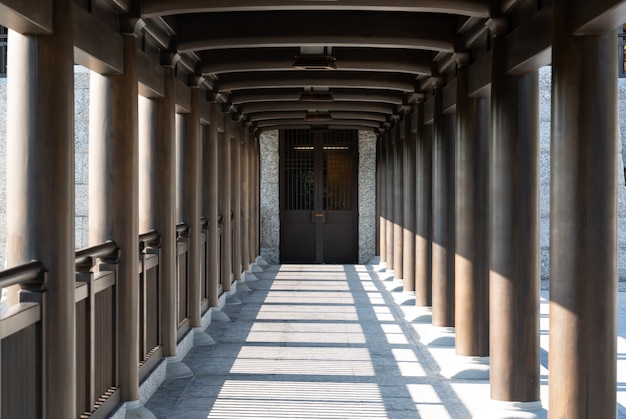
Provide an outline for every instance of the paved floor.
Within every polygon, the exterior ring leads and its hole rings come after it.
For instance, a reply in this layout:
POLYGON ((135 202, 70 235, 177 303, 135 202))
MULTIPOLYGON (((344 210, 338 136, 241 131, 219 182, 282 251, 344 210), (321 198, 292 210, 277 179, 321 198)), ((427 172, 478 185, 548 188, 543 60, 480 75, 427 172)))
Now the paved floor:
MULTIPOLYGON (((453 347, 428 347, 419 343, 420 337, 432 332, 430 324, 411 321, 416 315, 413 297, 402 292, 402 287, 386 273, 360 265, 285 265, 271 267, 256 276, 260 280, 245 283, 251 290, 236 293, 242 304, 227 305, 223 311, 231 318, 230 322, 213 322, 206 331, 218 342, 214 345, 193 348, 184 361, 195 373, 191 378, 165 381, 146 405, 159 419, 234 418, 470 418, 486 406, 489 400, 489 385, 487 381, 450 380, 439 375, 440 369, 455 360, 453 347)), ((626 416, 626 326, 620 321, 618 341, 618 386, 619 418, 626 416)), ((547 295, 544 291, 541 307, 541 330, 542 358, 541 379, 542 403, 547 407, 547 295)), ((626 318, 625 304, 620 304, 620 318, 626 318)), ((620 292, 620 300, 626 301, 626 293, 620 292)))

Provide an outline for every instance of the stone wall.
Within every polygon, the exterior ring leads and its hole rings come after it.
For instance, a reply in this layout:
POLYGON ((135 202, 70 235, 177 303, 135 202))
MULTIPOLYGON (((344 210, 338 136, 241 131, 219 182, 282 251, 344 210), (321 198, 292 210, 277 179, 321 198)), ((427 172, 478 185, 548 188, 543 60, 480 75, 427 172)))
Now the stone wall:
POLYGON ((376 135, 370 131, 359 131, 359 162, 358 177, 359 187, 358 191, 359 203, 359 264, 367 264, 375 255, 376 235, 376 175, 375 171, 376 167, 376 135))

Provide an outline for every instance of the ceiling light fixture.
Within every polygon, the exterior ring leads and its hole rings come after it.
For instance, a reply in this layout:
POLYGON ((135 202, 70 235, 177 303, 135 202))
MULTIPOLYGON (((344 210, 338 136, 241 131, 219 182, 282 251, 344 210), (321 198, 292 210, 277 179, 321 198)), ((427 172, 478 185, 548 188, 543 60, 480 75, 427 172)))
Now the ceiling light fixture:
POLYGON ((316 122, 331 121, 333 120, 332 116, 330 112, 308 112, 305 116, 304 120, 310 122, 316 122))
POLYGON ((308 70, 336 70, 335 57, 331 55, 327 54, 301 54, 295 56, 295 60, 292 66, 299 69, 308 70))
POLYGON ((330 91, 324 91, 306 90, 301 93, 299 99, 300 101, 321 102, 334 102, 334 97, 330 91))

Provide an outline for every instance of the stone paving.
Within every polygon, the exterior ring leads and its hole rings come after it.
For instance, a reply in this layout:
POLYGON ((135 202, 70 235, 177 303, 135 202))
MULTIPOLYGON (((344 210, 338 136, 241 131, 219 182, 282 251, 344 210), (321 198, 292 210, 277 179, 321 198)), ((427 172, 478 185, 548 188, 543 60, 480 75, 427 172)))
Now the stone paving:
MULTIPOLYGON (((420 337, 432 332, 432 326, 414 321, 416 314, 413 296, 402 292, 402 286, 381 268, 361 265, 273 265, 257 275, 258 281, 245 283, 251 290, 236 293, 242 304, 226 305, 223 310, 230 318, 229 322, 212 322, 206 331, 217 341, 215 345, 194 347, 183 361, 195 372, 191 378, 165 381, 145 406, 159 418, 175 419, 224 418, 407 418, 457 419, 472 418, 489 404, 489 381, 452 380, 439 375, 441 368, 457 360, 453 347, 431 347, 419 343, 420 337)), ((618 346, 618 418, 626 418, 626 325, 626 293, 620 292, 618 346)), ((543 291, 541 307, 541 390, 543 407, 547 407, 547 384, 548 314, 547 291, 543 291)))

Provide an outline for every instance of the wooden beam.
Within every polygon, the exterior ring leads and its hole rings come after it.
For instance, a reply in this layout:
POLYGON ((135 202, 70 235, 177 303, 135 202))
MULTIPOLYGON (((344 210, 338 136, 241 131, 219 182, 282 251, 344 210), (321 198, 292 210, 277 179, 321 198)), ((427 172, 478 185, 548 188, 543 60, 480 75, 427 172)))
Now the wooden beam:
POLYGON ((413 0, 337 0, 330 2, 323 0, 312 0, 304 2, 295 0, 273 0, 260 3, 254 0, 214 0, 210 2, 203 0, 143 0, 142 5, 143 16, 158 16, 188 13, 209 12, 227 12, 247 10, 252 11, 301 10, 350 10, 397 11, 419 13, 433 13, 454 14, 480 17, 485 18, 489 16, 489 1, 485 0, 474 1, 466 0, 425 0, 417 2, 413 0))
POLYGON ((436 51, 453 52, 458 21, 454 16, 434 14, 422 14, 391 12, 384 13, 335 11, 331 12, 311 11, 306 13, 290 11, 268 12, 213 13, 181 15, 171 19, 172 25, 177 34, 178 46, 181 51, 195 51, 208 49, 303 46, 372 47, 423 49, 436 51))
POLYGON ((174 84, 175 88, 176 113, 187 113, 191 112, 191 90, 189 86, 182 81, 178 79, 176 79, 174 84))
POLYGON ((580 1, 573 1, 568 11, 570 14, 570 25, 572 33, 579 35, 595 35, 602 34, 615 29, 623 24, 626 20, 626 1, 620 0, 584 0, 580 1))
POLYGON ((28 34, 35 35, 52 33, 52 0, 2 0, 0 3, 0 25, 4 26, 22 34, 28 34))
POLYGON ((137 56, 138 62, 139 95, 149 98, 164 98, 164 75, 163 68, 159 65, 149 56, 143 52, 138 52, 137 56))
POLYGON ((295 111, 299 110, 304 111, 321 109, 331 111, 351 111, 370 112, 388 114, 393 114, 395 109, 393 105, 363 102, 332 102, 321 104, 314 104, 307 102, 263 102, 261 103, 251 103, 241 107, 241 111, 246 114, 258 112, 287 111, 295 111))
POLYGON ((468 69, 468 95, 474 97, 488 97, 490 93, 491 78, 492 56, 491 52, 488 52, 476 60, 468 69))
POLYGON ((457 97, 456 99, 457 91, 457 78, 454 78, 445 85, 443 89, 443 113, 453 113, 456 108, 457 97))
MULTIPOLYGON (((429 75, 432 71, 431 67, 433 58, 432 52, 427 51, 400 49, 360 48, 342 48, 338 47, 333 49, 333 53, 338 70, 403 72, 402 73, 429 75)), ((199 53, 202 63, 202 74, 219 74, 235 72, 294 70, 293 64, 296 56, 301 52, 299 48, 292 47, 290 48, 266 48, 219 50, 210 50, 199 53)))
POLYGON ((218 81, 216 85, 219 91, 232 91, 241 89, 260 88, 296 88, 305 86, 339 88, 343 87, 350 88, 377 89, 394 90, 406 92, 412 92, 415 87, 415 77, 411 75, 386 73, 319 71, 298 71, 288 72, 266 72, 225 74, 218 81))
POLYGON ((74 56, 75 62, 88 68, 93 71, 101 74, 110 75, 122 74, 124 68, 123 49, 123 40, 121 35, 113 30, 100 19, 81 7, 78 3, 73 3, 74 56))
MULTIPOLYGON (((335 102, 345 101, 358 102, 364 101, 365 102, 386 103, 399 105, 403 103, 403 94, 397 91, 372 89, 333 89, 331 92, 335 102)), ((268 89, 246 90, 239 90, 233 93, 230 97, 230 103, 237 104, 243 104, 256 102, 277 101, 298 101, 303 89, 293 88, 291 89, 268 89)))
POLYGON ((510 73, 521 75, 551 63, 551 53, 552 35, 553 7, 551 3, 549 6, 545 6, 534 15, 525 21, 506 37, 507 59, 507 68, 510 73))
MULTIPOLYGON (((316 125, 320 126, 343 125, 360 126, 372 128, 379 128, 381 124, 375 121, 370 121, 359 119, 347 119, 343 120, 335 120, 317 123, 308 123, 309 128, 316 125)), ((279 119, 277 120, 267 120, 255 122, 255 126, 262 128, 272 126, 306 125, 307 123, 301 119, 279 119)))
MULTIPOLYGON (((249 120, 253 122, 275 119, 298 119, 310 123, 309 121, 305 121, 305 117, 308 112, 304 111, 277 111, 275 112, 264 112, 248 114, 249 120)), ((354 119, 359 119, 382 122, 386 121, 387 117, 385 114, 377 113, 353 111, 354 112, 346 111, 334 111, 329 113, 331 113, 333 120, 354 119)))

